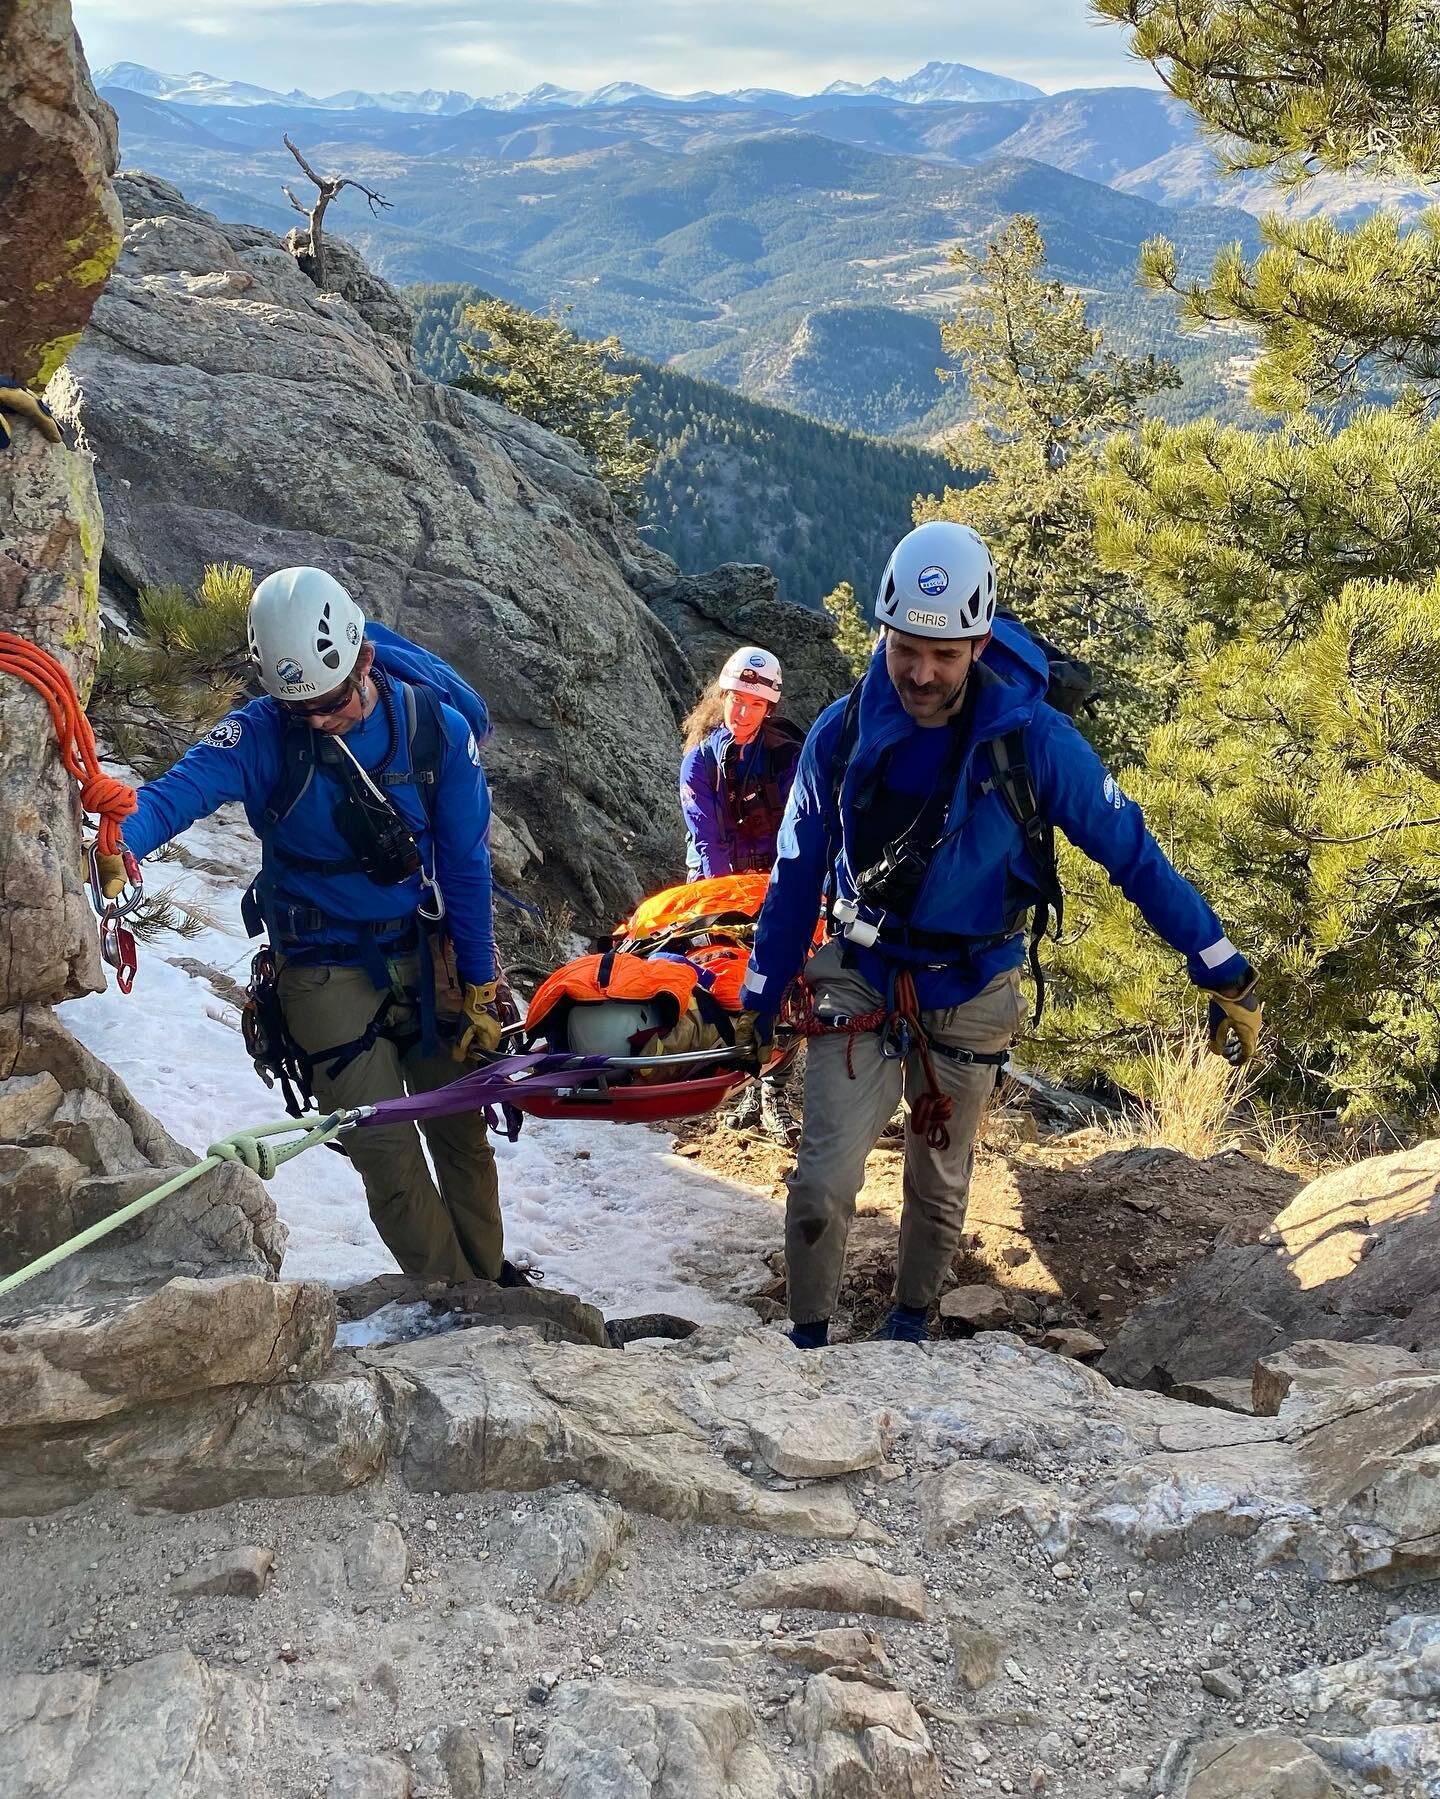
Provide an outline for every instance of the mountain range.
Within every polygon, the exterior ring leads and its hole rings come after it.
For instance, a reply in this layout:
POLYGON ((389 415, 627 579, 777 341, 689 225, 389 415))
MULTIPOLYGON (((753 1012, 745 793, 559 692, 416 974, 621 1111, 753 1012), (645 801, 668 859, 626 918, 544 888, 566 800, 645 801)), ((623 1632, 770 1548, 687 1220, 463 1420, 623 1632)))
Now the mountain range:
POLYGON ((953 419, 965 396, 939 384, 940 326, 959 293, 949 253, 957 242, 979 250, 1012 213, 1029 211, 1041 222, 1054 274, 1088 293, 1116 348, 1167 352, 1190 364, 1192 409, 1234 406, 1224 382, 1234 342, 1180 337, 1169 304, 1136 294, 1134 269, 1141 242, 1162 233, 1178 242, 1186 268, 1198 275, 1224 243, 1259 244, 1255 219, 1235 208, 1161 207, 1118 183, 1190 128, 1167 97, 1138 90, 1101 90, 1038 100, 923 105, 840 96, 792 117, 737 103, 697 110, 641 104, 434 115, 311 110, 297 102, 238 106, 179 104, 105 86, 120 115, 123 158, 177 183, 196 204, 282 232, 295 220, 281 187, 296 176, 281 135, 289 131, 317 164, 362 179, 394 204, 376 217, 353 195, 338 201, 329 218, 392 283, 465 283, 539 311, 560 307, 586 336, 618 335, 629 352, 852 429, 927 438, 953 419))
MULTIPOLYGON (((336 111, 370 110, 448 116, 474 109, 516 111, 545 107, 582 109, 644 103, 687 106, 729 102, 744 105, 794 105, 806 99, 776 89, 750 88, 719 94, 706 90, 676 97, 632 82, 613 82, 592 90, 565 89, 546 82, 526 92, 477 97, 455 90, 372 92, 350 89, 325 97, 311 96, 297 89, 281 92, 196 71, 184 75, 164 74, 132 62, 117 62, 95 72, 96 87, 122 88, 156 99, 191 105, 251 106, 281 104, 336 111)), ((952 62, 931 61, 910 77, 897 81, 884 76, 865 84, 837 81, 824 88, 819 98, 851 99, 873 97, 905 104, 955 103, 1040 98, 1043 91, 1027 83, 952 62)))

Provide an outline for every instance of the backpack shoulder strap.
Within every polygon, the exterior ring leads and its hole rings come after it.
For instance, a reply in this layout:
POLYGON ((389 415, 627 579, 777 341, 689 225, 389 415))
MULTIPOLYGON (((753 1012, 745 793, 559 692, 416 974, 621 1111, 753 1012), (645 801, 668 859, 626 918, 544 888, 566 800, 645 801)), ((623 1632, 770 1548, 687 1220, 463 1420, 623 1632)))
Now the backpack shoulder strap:
POLYGON ((830 763, 830 790, 826 821, 833 847, 838 847, 841 837, 841 799, 844 780, 858 741, 860 704, 864 678, 853 687, 847 701, 830 763))
POLYGON ((433 825, 435 797, 444 743, 444 733, 438 696, 428 687, 395 680, 403 704, 408 752, 408 768, 403 771, 389 771, 381 778, 383 786, 414 785, 419 795, 427 821, 433 825))
POLYGON ((309 785, 315 770, 315 734, 307 728, 286 722, 282 727, 282 770, 280 779, 268 798, 262 815, 265 827, 271 831, 287 817, 309 785))
POLYGON ((1057 938, 1063 926, 1064 898, 1059 876, 1053 826, 1042 813, 1028 761, 1023 727, 990 740, 987 746, 993 771, 993 784, 1021 831, 1041 883, 1041 898, 1034 908, 1029 941, 1029 961, 1036 990, 1036 1003, 1032 1022, 1038 1024, 1044 1007, 1045 981, 1038 948, 1053 920, 1053 933, 1057 938))
POLYGON ((1015 729, 989 741, 988 748, 996 788, 1021 831, 1039 872, 1058 890, 1053 828, 1044 816, 1040 806, 1028 760, 1023 729, 1015 729))

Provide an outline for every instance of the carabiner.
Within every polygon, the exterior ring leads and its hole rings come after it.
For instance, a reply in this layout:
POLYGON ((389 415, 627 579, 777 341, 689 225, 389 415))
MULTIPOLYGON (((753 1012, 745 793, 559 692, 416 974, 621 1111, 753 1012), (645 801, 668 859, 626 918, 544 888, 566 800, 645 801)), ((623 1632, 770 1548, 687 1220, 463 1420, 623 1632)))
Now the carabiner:
POLYGON ((104 894, 98 868, 98 844, 92 844, 89 852, 88 867, 88 883, 92 906, 102 921, 112 908, 117 918, 127 917, 136 911, 143 902, 143 877, 139 862, 129 850, 122 847, 121 854, 126 873, 127 886, 121 895, 109 898, 104 894))

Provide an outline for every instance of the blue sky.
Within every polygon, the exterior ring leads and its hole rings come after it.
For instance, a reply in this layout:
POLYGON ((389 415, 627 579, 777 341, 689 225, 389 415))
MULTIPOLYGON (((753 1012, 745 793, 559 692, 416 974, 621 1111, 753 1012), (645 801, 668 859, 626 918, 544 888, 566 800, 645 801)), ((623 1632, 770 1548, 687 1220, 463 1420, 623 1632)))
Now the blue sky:
POLYGON ((761 85, 813 92, 833 80, 906 75, 931 59, 952 60, 1027 80, 1049 91, 1072 86, 1155 85, 1151 70, 1128 59, 1121 30, 1094 25, 1080 0, 826 0, 456 0, 75 0, 75 16, 93 66, 129 59, 170 73, 201 69, 220 76, 322 94, 346 88, 458 88, 478 94, 528 88, 544 80, 581 88, 627 78, 669 91, 761 85))

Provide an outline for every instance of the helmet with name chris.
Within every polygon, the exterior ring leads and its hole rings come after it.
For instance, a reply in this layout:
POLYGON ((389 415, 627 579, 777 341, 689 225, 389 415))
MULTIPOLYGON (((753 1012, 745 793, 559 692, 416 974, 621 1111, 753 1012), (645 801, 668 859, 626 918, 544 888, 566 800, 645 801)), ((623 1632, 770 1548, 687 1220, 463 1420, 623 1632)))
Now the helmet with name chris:
POLYGON ((983 637, 991 630, 995 614, 997 588, 995 566, 986 544, 970 526, 938 519, 918 526, 899 541, 888 562, 877 593, 875 616, 877 624, 922 637, 950 640, 983 637))

